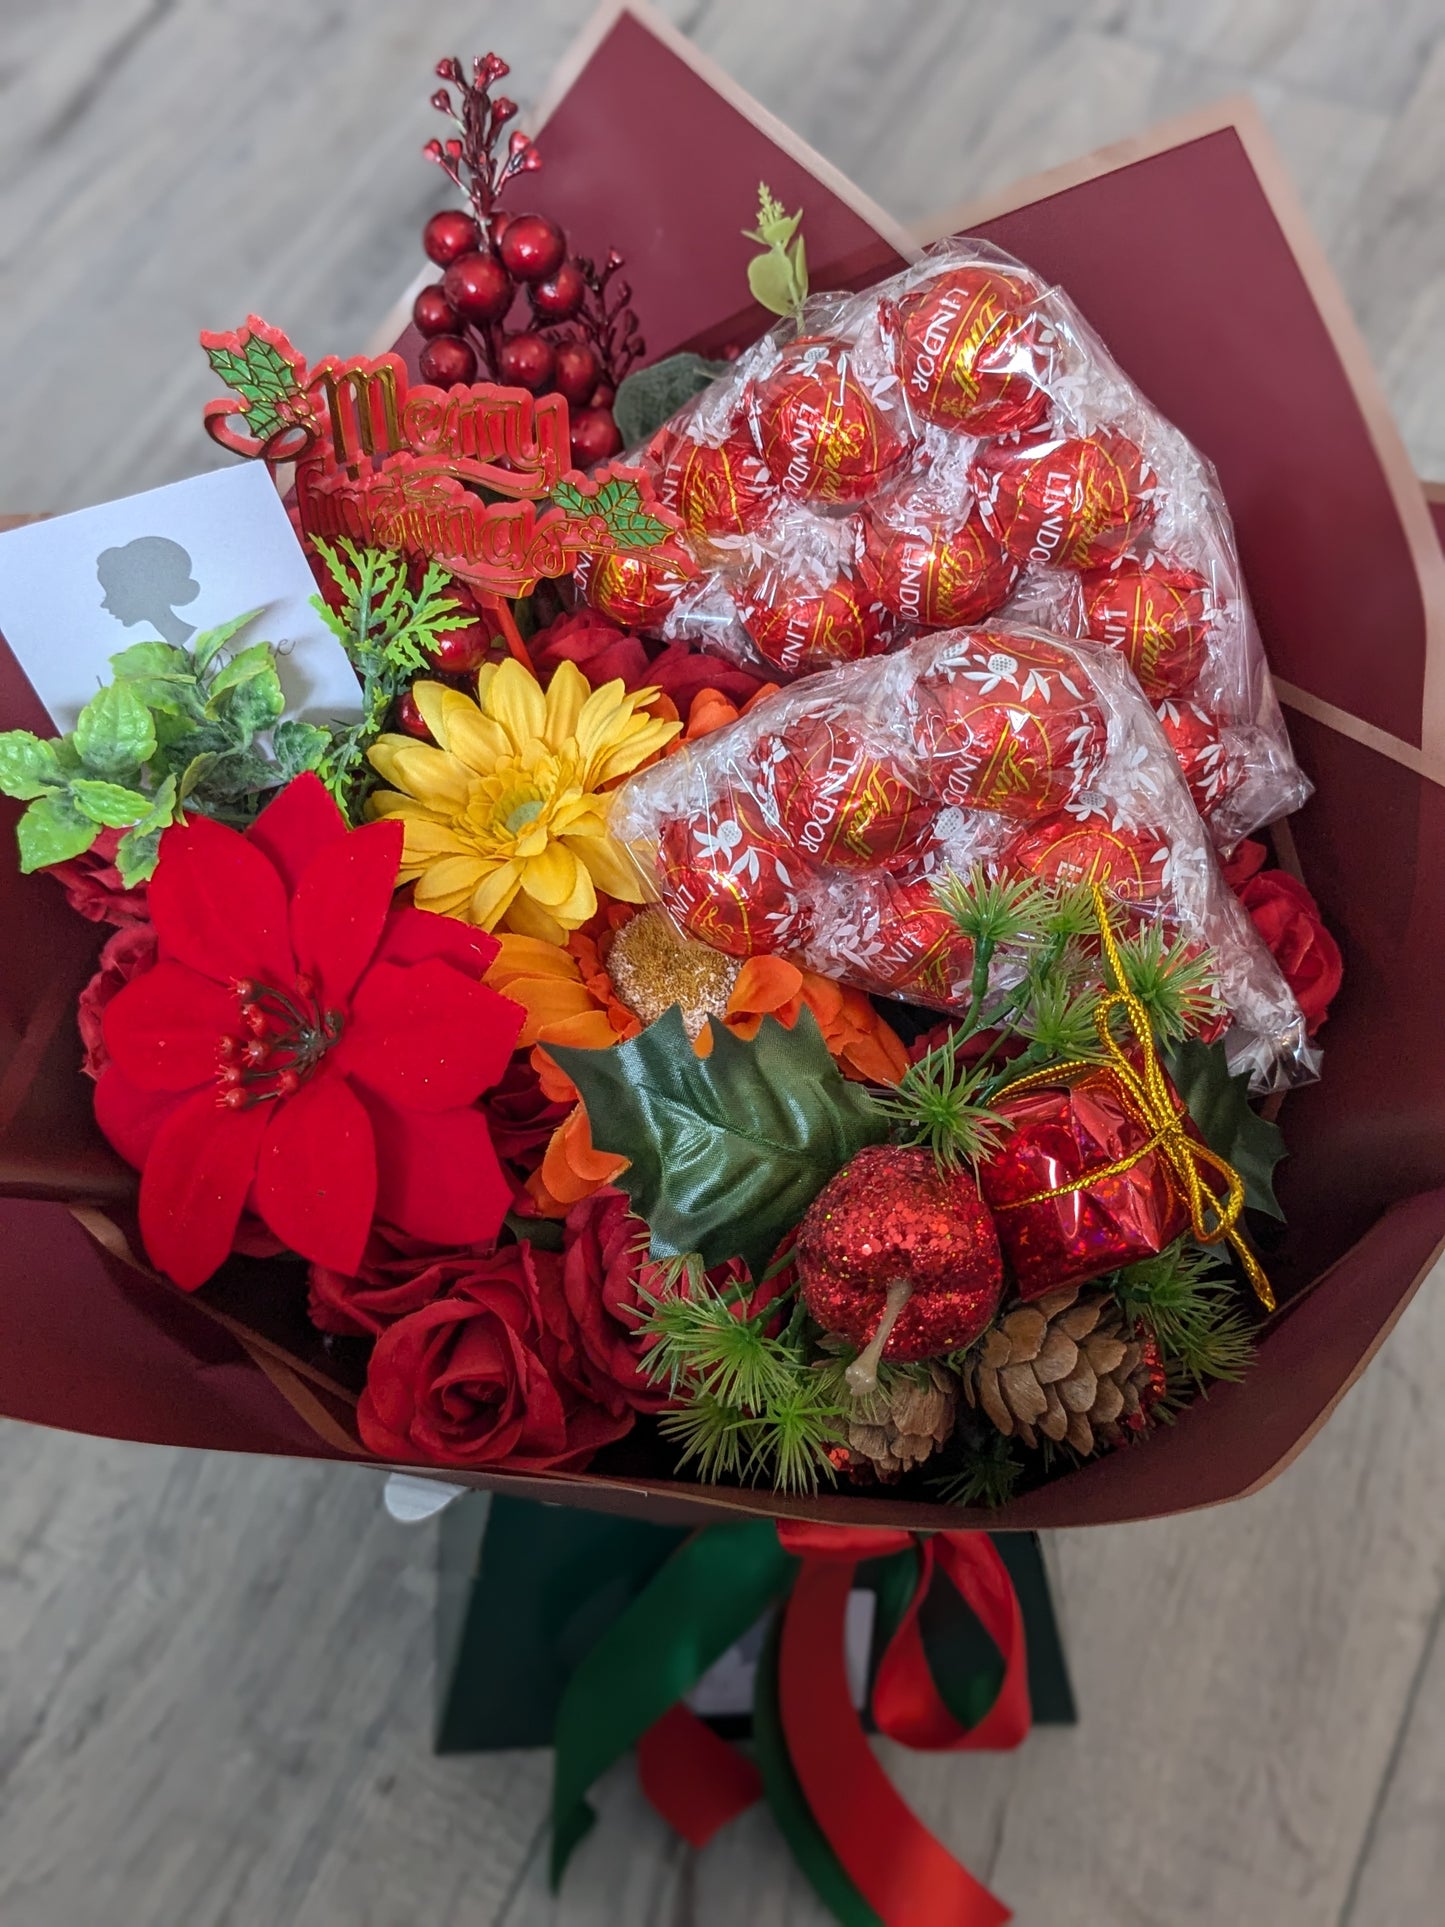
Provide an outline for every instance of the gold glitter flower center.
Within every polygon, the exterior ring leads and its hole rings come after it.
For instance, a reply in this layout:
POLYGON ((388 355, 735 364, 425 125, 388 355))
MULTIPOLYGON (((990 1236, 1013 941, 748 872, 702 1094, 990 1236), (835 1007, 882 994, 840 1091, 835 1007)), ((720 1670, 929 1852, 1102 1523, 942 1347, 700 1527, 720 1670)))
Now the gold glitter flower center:
POLYGON ((708 1019, 724 1017, 742 963, 679 932, 661 909, 647 908, 634 915, 615 935, 605 963, 616 994, 645 1026, 675 1004, 679 1006, 688 1036, 695 1039, 708 1019))

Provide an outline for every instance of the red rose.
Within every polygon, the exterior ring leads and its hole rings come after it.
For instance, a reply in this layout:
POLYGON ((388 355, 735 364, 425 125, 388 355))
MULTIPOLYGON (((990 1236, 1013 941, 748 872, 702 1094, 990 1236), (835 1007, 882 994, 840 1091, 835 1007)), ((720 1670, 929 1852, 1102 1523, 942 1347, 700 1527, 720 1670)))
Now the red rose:
POLYGON ((555 1328, 562 1300, 559 1256, 514 1244, 473 1262, 455 1276, 449 1294, 408 1314, 382 1332, 373 1351, 358 1412, 359 1432, 369 1451, 384 1459, 479 1469, 544 1470, 584 1466, 599 1448, 623 1436, 633 1423, 632 1412, 607 1412, 578 1392, 562 1368, 562 1344, 555 1328))
POLYGON ((559 617, 532 638, 529 647, 537 674, 544 685, 563 661, 573 661, 594 688, 612 679, 621 679, 629 691, 649 685, 647 650, 639 639, 595 611, 582 609, 559 617))
POLYGON ((764 676, 719 657, 695 650, 682 643, 672 643, 648 664, 645 680, 670 698, 681 716, 686 717, 697 694, 704 688, 713 688, 740 710, 765 684, 764 676))
POLYGON ((148 889, 145 883, 127 891, 114 860, 124 831, 103 827, 89 850, 64 862, 46 867, 61 885, 71 907, 80 915, 92 921, 121 925, 148 917, 148 889))
POLYGON ((353 1274, 312 1263, 308 1273, 308 1315, 318 1330, 344 1336, 377 1336, 391 1324, 443 1296, 492 1256, 492 1245, 446 1250, 387 1227, 377 1227, 371 1232, 359 1269, 353 1274))
POLYGON ((80 994, 76 1017, 85 1052, 82 1069, 92 1079, 98 1079, 110 1060, 103 1036, 103 1013, 110 1002, 127 983, 153 966, 157 956, 157 937, 150 922, 129 920, 121 922, 102 948, 96 972, 80 994))
POLYGON ((482 1108, 488 1120, 493 1143, 499 1155, 508 1162, 524 1164, 529 1172, 540 1160, 538 1155, 548 1142, 557 1126, 569 1116, 572 1106, 547 1099, 527 1053, 515 1056, 497 1084, 482 1097, 482 1108))
POLYGON ((1268 854, 1265 844, 1253 839, 1243 839, 1228 859, 1221 862, 1222 873, 1231 890, 1239 894, 1245 883, 1263 867, 1268 854))
POLYGON ((1342 981, 1343 963, 1338 944, 1325 926, 1313 895, 1301 881, 1279 869, 1252 875, 1237 893, 1301 1007, 1311 1036, 1318 1030, 1342 981))

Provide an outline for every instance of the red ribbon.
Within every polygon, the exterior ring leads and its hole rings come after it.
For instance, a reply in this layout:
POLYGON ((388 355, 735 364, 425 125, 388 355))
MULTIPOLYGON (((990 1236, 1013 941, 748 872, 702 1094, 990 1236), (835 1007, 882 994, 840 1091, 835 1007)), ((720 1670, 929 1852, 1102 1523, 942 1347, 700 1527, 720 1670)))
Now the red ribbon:
MULTIPOLYGON (((886 1927, 996 1927, 1012 1915, 911 1813, 873 1755, 849 1694, 844 1617, 858 1563, 915 1547, 920 1565, 913 1597, 880 1662, 871 1704, 878 1731, 913 1748, 927 1750, 1007 1749, 1018 1745, 1031 1727, 1022 1613, 1007 1570, 986 1533, 942 1533, 921 1540, 904 1531, 835 1528, 780 1521, 779 1541, 803 1562, 784 1611, 779 1666, 780 1712, 788 1749, 803 1795, 843 1869, 886 1927), (972 1609, 1004 1659, 1004 1679, 992 1708, 977 1725, 964 1729, 952 1716, 935 1687, 918 1625, 922 1604, 939 1572, 972 1609)), ((694 1845, 701 1845, 757 1795, 756 1777, 714 1733, 684 1707, 675 1707, 644 1736, 638 1755, 643 1787, 655 1809, 694 1845)))

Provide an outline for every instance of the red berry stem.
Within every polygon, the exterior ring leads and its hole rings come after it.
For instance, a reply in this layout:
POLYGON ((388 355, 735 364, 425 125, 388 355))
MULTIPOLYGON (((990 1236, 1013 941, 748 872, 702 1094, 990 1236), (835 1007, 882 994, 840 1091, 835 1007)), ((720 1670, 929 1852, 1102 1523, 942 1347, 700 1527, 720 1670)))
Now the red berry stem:
POLYGON ((629 370, 646 351, 646 344, 638 332, 637 316, 630 306, 631 290, 628 282, 613 280, 625 262, 615 250, 610 250, 600 271, 586 257, 573 257, 588 290, 575 319, 586 341, 593 347, 603 371, 603 380, 615 391, 629 370))
POLYGON ((490 89, 510 72, 509 65, 493 52, 473 60, 473 79, 467 80, 461 62, 453 56, 442 59, 435 68, 438 78, 461 89, 460 112, 445 85, 431 95, 431 105, 454 121, 462 136, 428 142, 423 150, 458 188, 466 192, 483 233, 490 236, 494 204, 507 183, 519 172, 536 170, 542 160, 532 140, 518 129, 511 134, 505 157, 495 151, 503 129, 519 113, 516 103, 502 95, 493 100, 490 89))

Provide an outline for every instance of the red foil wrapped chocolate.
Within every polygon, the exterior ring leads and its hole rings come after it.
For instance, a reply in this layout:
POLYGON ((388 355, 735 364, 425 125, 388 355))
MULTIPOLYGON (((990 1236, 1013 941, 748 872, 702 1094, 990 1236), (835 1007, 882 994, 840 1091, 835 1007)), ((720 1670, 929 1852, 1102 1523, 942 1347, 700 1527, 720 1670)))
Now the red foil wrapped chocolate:
POLYGON ((1016 840, 1004 853, 1004 865, 1048 880, 1074 884, 1098 884, 1119 900, 1128 903, 1150 902, 1165 895, 1172 852, 1168 837, 1158 827, 1117 822, 1098 809, 1048 819, 1016 840))
POLYGON ((1050 328, 1030 307, 1035 292, 1021 279, 988 266, 963 266, 946 271, 901 298, 889 318, 896 343, 898 369, 908 403, 921 419, 972 435, 1005 436, 1035 428, 1047 417, 1050 328))
POLYGON ((1022 565, 1007 553, 974 510, 962 522, 925 529, 894 527, 872 515, 865 518, 863 547, 859 567, 863 581, 878 601, 898 618, 918 626, 948 628, 974 624, 1000 607, 1007 599, 1017 581, 1022 565))
POLYGON ((993 1211, 999 1238, 1020 1298, 1028 1300, 1158 1254, 1190 1228, 1190 1210, 1166 1156, 1146 1149, 1153 1132, 1131 1110, 1114 1071, 1103 1066, 1078 1077, 1068 1088, 1029 1091, 1000 1101, 997 1108, 1010 1127, 998 1148, 979 1168, 980 1188, 993 1211), (1089 1174, 1129 1158, 1137 1159, 1118 1175, 1091 1179, 1089 1174), (1040 1195, 1058 1188, 1062 1194, 1051 1198, 1040 1195))
POLYGON ((880 610, 855 578, 843 574, 823 588, 786 585, 775 568, 745 584, 737 599, 742 622, 756 649, 766 662, 790 676, 858 659, 872 652, 880 640, 880 610))
POLYGON ((1022 562, 1088 570, 1108 565, 1151 519, 1155 478, 1137 444, 1122 433, 1102 429, 1093 435, 1056 441, 993 444, 980 452, 970 473, 984 521, 1013 556, 1022 562))
POLYGON ((659 848, 659 886, 664 907, 689 934, 727 954, 741 956, 784 949, 806 939, 809 921, 807 905, 801 893, 812 872, 805 859, 770 830, 756 801, 743 791, 732 790, 719 797, 713 809, 697 817, 675 817, 665 826, 659 848))
POLYGON ((1145 694, 1155 701, 1187 692, 1198 679, 1206 660, 1214 603, 1208 582, 1196 571, 1159 561, 1144 563, 1126 558, 1112 569, 1087 574, 1082 585, 1087 633, 1092 637, 1122 651, 1145 694))
POLYGON ((813 862, 851 869, 894 869, 911 861, 931 829, 936 807, 919 795, 889 763, 869 749, 843 716, 802 715, 785 729, 760 736, 753 754, 767 797, 787 840, 813 862))
POLYGON ((1206 821, 1238 785, 1241 775, 1236 759, 1232 757, 1216 722, 1195 704, 1167 699, 1157 705, 1156 715, 1188 785, 1196 806, 1206 821))
POLYGON ((768 472, 782 492, 797 500, 826 504, 852 504, 868 497, 905 452, 903 441, 859 380, 851 351, 841 342, 803 337, 784 351, 773 371, 755 386, 750 401, 754 436, 768 472))
POLYGON ((832 933, 852 977, 879 992, 946 1007, 967 994, 974 966, 974 947, 940 906, 931 879, 923 877, 900 881, 879 873, 860 879, 848 902, 846 918, 832 933))
POLYGON ((994 811, 1026 822, 1052 816, 1091 785, 1105 757, 1108 737, 1106 717, 1068 650, 1040 638, 985 630, 948 640, 918 677, 908 699, 905 724, 914 753, 926 758, 936 791, 949 804, 994 811))
POLYGON ((660 565, 642 553, 615 552, 598 557, 579 556, 575 574, 578 586, 590 606, 626 628, 653 629, 673 610, 687 579, 675 569, 660 565))
POLYGON ((663 453, 657 488, 659 499, 679 516, 687 537, 704 544, 716 538, 741 536, 758 528, 777 501, 777 489, 746 431, 739 429, 719 446, 710 446, 679 435, 671 438, 663 453))

